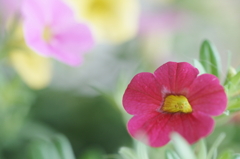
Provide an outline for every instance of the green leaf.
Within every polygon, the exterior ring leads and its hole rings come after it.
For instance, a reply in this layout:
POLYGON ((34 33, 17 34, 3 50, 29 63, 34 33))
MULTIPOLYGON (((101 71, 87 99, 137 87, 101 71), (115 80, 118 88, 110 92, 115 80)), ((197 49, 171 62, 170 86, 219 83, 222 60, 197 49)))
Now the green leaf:
POLYGON ((205 143, 203 139, 202 139, 198 142, 197 149, 197 154, 196 152, 197 156, 197 159, 206 159, 207 155, 207 149, 205 143))
POLYGON ((61 159, 75 159, 71 146, 68 140, 65 136, 61 135, 58 135, 54 136, 52 140, 53 140, 53 144, 54 142, 56 149, 57 147, 58 152, 61 157, 61 159))
POLYGON ((237 73, 237 74, 230 78, 228 80, 227 84, 225 85, 225 89, 227 93, 228 97, 228 109, 231 110, 239 110, 240 108, 240 72, 237 73))
POLYGON ((227 84, 226 83, 226 87, 228 88, 228 94, 230 97, 235 94, 239 91, 240 81, 240 72, 237 73, 237 74, 230 78, 227 84))
POLYGON ((240 154, 234 154, 232 159, 240 159, 240 154))
POLYGON ((172 133, 174 134, 171 134, 171 137, 173 141, 173 144, 177 152, 181 158, 182 159, 196 159, 196 157, 193 152, 190 146, 185 139, 180 136, 180 135, 176 133, 172 133))
POLYGON ((207 157, 207 159, 212 159, 214 156, 216 152, 218 147, 225 137, 226 135, 223 133, 221 133, 215 141, 209 151, 207 157))
POLYGON ((149 159, 148 156, 147 146, 144 144, 140 142, 136 142, 137 157, 139 159, 149 159))
POLYGON ((57 150, 54 145, 50 142, 46 140, 40 139, 34 141, 29 145, 28 150, 29 158, 32 159, 47 159, 52 158, 57 159, 61 159, 58 153, 57 154, 57 150))
POLYGON ((225 151, 219 155, 218 159, 233 159, 233 154, 232 156, 233 152, 234 151, 228 150, 226 151, 225 151))
POLYGON ((121 147, 119 151, 119 153, 123 159, 137 159, 137 157, 133 150, 129 148, 125 147, 121 147))
POLYGON ((165 153, 165 158, 168 159, 180 159, 180 157, 172 150, 166 150, 165 153))
POLYGON ((89 149, 91 150, 87 150, 80 158, 81 159, 104 159, 103 156, 103 154, 101 150, 97 149, 89 149))
POLYGON ((214 75, 220 78, 221 70, 221 62, 219 54, 217 50, 209 41, 205 40, 202 44, 200 50, 200 61, 204 68, 205 68, 206 72, 214 75))
POLYGON ((237 99, 233 99, 229 100, 228 107, 227 109, 231 111, 238 111, 240 108, 240 98, 235 98, 237 99))
POLYGON ((195 67, 199 70, 200 74, 202 74, 206 73, 206 71, 202 64, 203 63, 201 63, 197 60, 195 58, 193 62, 195 67))
POLYGON ((233 67, 229 66, 227 72, 226 78, 224 84, 224 85, 228 83, 230 79, 236 75, 237 73, 235 69, 233 67))

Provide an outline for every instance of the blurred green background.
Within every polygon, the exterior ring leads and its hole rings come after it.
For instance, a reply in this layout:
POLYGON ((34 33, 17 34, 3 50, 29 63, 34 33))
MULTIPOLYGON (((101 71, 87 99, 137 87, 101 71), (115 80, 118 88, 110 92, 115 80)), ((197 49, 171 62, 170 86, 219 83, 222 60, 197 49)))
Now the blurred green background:
MULTIPOLYGON (((197 1, 185 0, 181 1, 175 0, 139 0, 140 9, 137 32, 135 36, 120 43, 97 43, 89 53, 84 55, 84 61, 80 66, 72 67, 55 60, 51 58, 51 80, 44 88, 38 89, 31 88, 21 78, 9 59, 10 53, 21 45, 18 41, 16 28, 21 24, 21 19, 15 13, 8 20, 4 20, 6 10, 2 7, 5 1, 0 0, 0 95, 0 159, 46 159, 58 159, 61 152, 61 146, 65 146, 66 154, 71 155, 71 150, 78 159, 93 159, 102 157, 109 158, 117 158, 117 153, 122 146, 133 147, 133 142, 126 129, 126 123, 130 117, 124 110, 121 102, 123 93, 133 76, 140 72, 152 72, 159 66, 168 61, 184 61, 192 63, 194 59, 198 59, 200 47, 203 40, 207 39, 214 43, 222 58, 222 83, 230 61, 232 66, 237 69, 240 63, 239 57, 240 47, 240 15, 240 1, 230 0, 207 0, 197 1), (226 59, 231 55, 231 60, 226 59)), ((240 152, 240 120, 238 111, 227 116, 217 118, 216 130, 206 139, 206 143, 209 148, 221 132, 226 133, 226 137, 220 145, 219 152, 229 148, 234 152, 240 152)))

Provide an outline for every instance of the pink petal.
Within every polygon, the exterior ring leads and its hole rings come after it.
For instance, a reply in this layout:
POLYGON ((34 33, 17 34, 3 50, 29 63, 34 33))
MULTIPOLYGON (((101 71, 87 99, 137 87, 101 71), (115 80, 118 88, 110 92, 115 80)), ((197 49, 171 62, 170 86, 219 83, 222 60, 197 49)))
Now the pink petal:
POLYGON ((160 85, 163 85, 164 89, 169 93, 174 94, 182 94, 185 95, 186 93, 187 95, 189 84, 190 86, 197 76, 199 72, 198 70, 188 63, 184 62, 179 63, 173 62, 169 62, 159 67, 154 73, 155 76, 160 85))
POLYGON ((74 20, 74 13, 71 9, 71 8, 66 5, 62 0, 47 0, 49 4, 48 5, 48 9, 50 10, 51 14, 51 23, 55 28, 59 26, 61 27, 65 25, 68 26, 68 24, 72 24, 71 23, 76 20, 74 20))
POLYGON ((168 126, 172 127, 172 131, 178 132, 180 134, 191 144, 195 143, 197 141, 201 138, 205 137, 211 133, 213 129, 214 125, 214 120, 209 116, 199 112, 194 112, 196 113, 183 114, 179 114, 173 115, 172 119, 169 122, 168 126))
POLYGON ((125 109, 129 114, 134 114, 132 115, 139 114, 145 114, 156 110, 160 107, 162 100, 161 88, 160 87, 153 75, 154 74, 143 72, 145 73, 140 73, 135 76, 130 83, 127 88, 124 94, 123 99, 123 105, 125 109))
POLYGON ((77 65, 81 63, 83 54, 90 50, 94 43, 90 30, 86 25, 78 23, 74 18, 74 14, 72 10, 64 3, 60 0, 45 0, 41 1, 37 0, 26 0, 23 8, 24 18, 24 29, 26 42, 32 49, 38 53, 46 56, 50 56, 70 65, 77 65), (52 39, 48 42, 44 41, 42 37, 43 31, 45 27, 49 27, 51 32, 53 35, 52 39))
POLYGON ((52 51, 53 55, 52 56, 64 62, 74 66, 74 65, 78 65, 81 61, 82 59, 82 55, 88 51, 93 47, 94 42, 89 29, 84 25, 78 24, 76 24, 64 30, 56 36, 50 44, 53 50, 55 51, 52 51))
POLYGON ((24 0, 23 6, 22 7, 22 11, 24 20, 27 20, 32 21, 32 25, 35 26, 42 26, 45 22, 46 24, 46 19, 50 19, 48 18, 50 14, 49 15, 49 9, 47 9, 47 2, 49 1, 41 0, 43 1, 31 0, 24 0), (45 4, 45 8, 44 6, 45 4), (47 10, 48 12, 46 12, 47 10))
POLYGON ((172 31, 176 30, 176 29, 181 27, 184 24, 181 22, 186 21, 185 16, 183 12, 176 10, 164 10, 164 11, 156 13, 143 13, 140 18, 139 31, 142 34, 151 32, 155 31, 156 32, 172 31))
POLYGON ((36 52, 42 55, 47 56, 51 55, 52 54, 51 51, 50 52, 48 46, 44 40, 42 38, 42 29, 41 25, 36 26, 35 24, 34 26, 34 22, 29 21, 25 21, 23 25, 24 34, 27 45, 36 52))
POLYGON ((130 134, 133 137, 143 141, 148 141, 147 145, 148 144, 153 147, 158 147, 163 146, 169 142, 170 140, 169 136, 170 130, 168 124, 168 122, 172 115, 170 114, 162 114, 158 112, 153 112, 151 113, 138 116, 135 116, 129 120, 127 127, 130 134))
POLYGON ((154 147, 158 147, 163 146, 169 142, 170 140, 169 136, 171 132, 177 132, 180 134, 191 144, 195 142, 201 138, 207 136, 213 130, 214 120, 210 117, 202 113, 195 113, 185 114, 179 113, 169 114, 171 113, 165 114, 157 112, 153 112, 151 113, 138 116, 134 116, 128 123, 128 130, 131 135, 132 136, 138 139, 143 134, 145 134, 150 146, 154 147))
POLYGON ((224 92, 224 88, 219 84, 219 80, 214 75, 208 74, 204 74, 202 75, 197 77, 190 87, 189 90, 188 100, 189 100, 191 106, 193 107, 193 111, 200 111, 205 113, 209 115, 213 115, 213 116, 222 114, 225 109, 226 109, 227 101, 226 93, 224 92))

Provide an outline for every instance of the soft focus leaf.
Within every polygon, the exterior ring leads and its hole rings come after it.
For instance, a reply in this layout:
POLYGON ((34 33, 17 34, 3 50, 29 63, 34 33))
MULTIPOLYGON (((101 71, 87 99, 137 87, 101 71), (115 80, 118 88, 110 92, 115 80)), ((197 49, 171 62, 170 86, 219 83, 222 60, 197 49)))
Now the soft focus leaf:
POLYGON ((209 151, 207 157, 207 159, 212 159, 214 155, 214 153, 216 153, 218 147, 225 137, 226 135, 223 133, 221 133, 215 141, 209 151))
POLYGON ((123 148, 120 148, 119 153, 123 159, 137 159, 137 157, 133 150, 129 148, 125 147, 121 147, 123 148))
POLYGON ((196 159, 196 158, 190 146, 185 139, 180 136, 179 134, 175 133, 174 132, 171 136, 172 140, 173 140, 173 144, 177 152, 182 159, 196 159))
POLYGON ((140 159, 150 159, 148 157, 147 146, 140 142, 137 142, 136 144, 137 154, 137 158, 140 159))
POLYGON ((228 83, 229 87, 229 91, 231 92, 236 91, 237 87, 236 89, 236 86, 240 86, 240 72, 239 72, 230 78, 228 83))
POLYGON ((227 84, 225 85, 225 89, 227 92, 229 102, 228 103, 228 109, 231 110, 235 110, 240 109, 240 90, 239 92, 240 88, 240 72, 237 73, 237 74, 230 78, 228 80, 227 84))
POLYGON ((233 157, 233 159, 240 159, 240 154, 234 154, 233 157))
POLYGON ((0 122, 1 127, 0 132, 0 142, 2 146, 11 142, 15 139, 24 124, 25 120, 27 116, 32 103, 33 103, 35 97, 32 93, 32 92, 27 89, 19 79, 14 77, 4 76, 4 71, 0 67, 0 122))
POLYGON ((236 111, 240 109, 240 99, 238 98, 230 100, 229 101, 229 105, 228 103, 229 107, 228 105, 228 110, 231 110, 236 111))
POLYGON ((166 159, 180 159, 180 158, 175 152, 171 150, 167 150, 166 152, 165 150, 165 155, 166 159))
POLYGON ((233 158, 232 153, 234 153, 230 150, 226 150, 228 151, 225 151, 219 155, 218 159, 232 159, 233 158))
POLYGON ((50 142, 46 140, 38 139, 40 140, 36 140, 32 142, 29 146, 28 152, 29 156, 30 159, 51 159, 49 158, 56 159, 61 159, 60 155, 59 155, 55 146, 50 142))
POLYGON ((230 79, 236 75, 237 73, 235 69, 233 67, 229 66, 228 68, 227 75, 225 80, 224 85, 228 83, 230 79))
POLYGON ((199 70, 200 74, 202 74, 206 73, 206 71, 203 66, 202 63, 195 59, 194 59, 193 63, 194 61, 194 66, 199 70))
POLYGON ((56 135, 58 136, 54 136, 53 141, 57 149, 59 154, 60 154, 61 159, 75 159, 71 146, 68 140, 65 136, 61 135, 56 135))
POLYGON ((207 150, 204 140, 203 139, 199 141, 197 147, 198 145, 197 154, 197 159, 206 159, 207 155, 207 150))
POLYGON ((79 158, 82 159, 104 159, 103 154, 100 150, 96 149, 91 149, 87 151, 79 158))
POLYGON ((203 66, 208 74, 209 73, 210 73, 217 76, 218 77, 220 77, 221 71, 221 63, 219 54, 217 50, 209 41, 205 40, 202 44, 200 50, 200 61, 203 66))

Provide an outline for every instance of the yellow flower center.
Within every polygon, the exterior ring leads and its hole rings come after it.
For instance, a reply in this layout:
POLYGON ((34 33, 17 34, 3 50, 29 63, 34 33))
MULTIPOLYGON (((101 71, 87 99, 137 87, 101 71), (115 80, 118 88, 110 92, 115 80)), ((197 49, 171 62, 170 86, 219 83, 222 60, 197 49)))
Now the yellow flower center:
POLYGON ((114 14, 114 9, 115 5, 114 0, 93 0, 91 1, 90 1, 86 10, 85 17, 92 19, 96 18, 98 19, 105 18, 113 15, 111 14, 114 14))
POLYGON ((161 109, 162 111, 170 113, 182 112, 183 113, 190 113, 192 112, 192 108, 188 101, 186 97, 181 95, 168 95, 165 99, 164 103, 161 109))
POLYGON ((50 27, 48 26, 46 26, 43 31, 42 35, 42 39, 43 38, 45 42, 49 42, 53 39, 53 35, 50 27))
POLYGON ((108 5, 102 0, 95 0, 92 4, 91 2, 90 9, 91 10, 99 13, 104 12, 109 9, 108 5))

